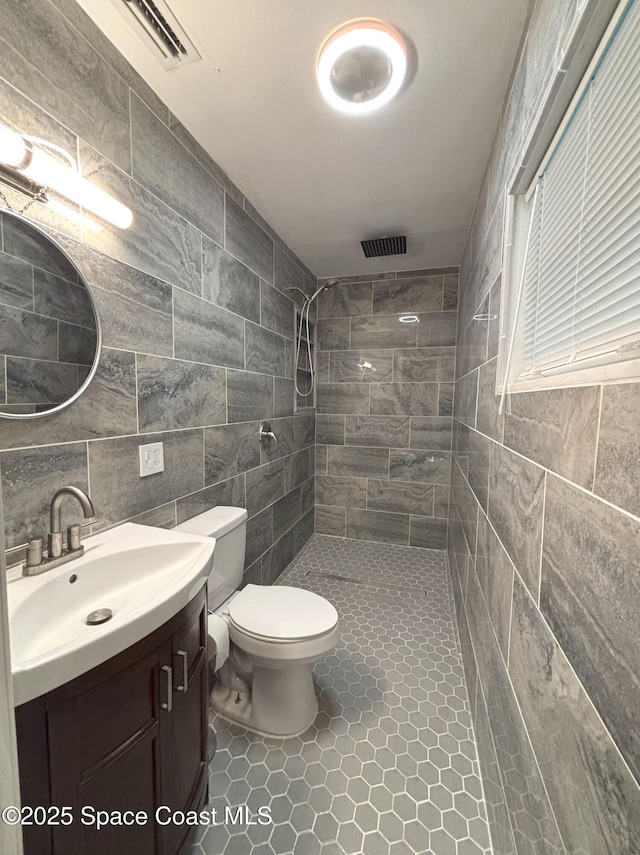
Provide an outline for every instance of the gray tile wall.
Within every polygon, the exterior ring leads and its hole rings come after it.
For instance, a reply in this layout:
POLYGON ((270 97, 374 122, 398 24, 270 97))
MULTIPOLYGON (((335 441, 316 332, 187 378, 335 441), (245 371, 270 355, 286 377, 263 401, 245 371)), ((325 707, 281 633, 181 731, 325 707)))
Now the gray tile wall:
POLYGON ((65 255, 26 223, 6 215, 0 215, 0 369, 3 387, 0 393, 0 411, 7 413, 32 413, 47 410, 73 395, 84 382, 95 357, 96 347, 95 317, 87 291, 65 255))
POLYGON ((535 5, 482 187, 461 268, 451 501, 448 549, 495 854, 532 853, 634 853, 640 851, 640 744, 636 719, 640 698, 640 578, 637 567, 640 550, 640 478, 637 465, 640 383, 549 390, 512 395, 505 415, 499 415, 495 386, 501 292, 504 196, 546 85, 555 68, 576 5, 569 0, 539 0, 535 5))
MULTIPOLYGON (((311 291, 317 281, 72 0, 31 0, 5 3, 0 44, 4 58, 0 90, 0 120, 22 132, 46 138, 79 155, 83 173, 133 208, 134 225, 124 232, 105 226, 101 232, 82 235, 79 226, 36 205, 27 213, 57 237, 82 271, 97 302, 103 331, 103 348, 97 373, 88 391, 63 412, 30 423, 0 420, 0 465, 7 547, 47 531, 47 506, 55 490, 68 482, 90 490, 101 528, 127 520, 169 527, 217 504, 246 505, 250 513, 246 579, 270 584, 302 546, 313 529, 313 473, 314 415, 293 416, 293 307, 289 287, 311 291), (154 441, 164 442, 165 473, 138 478, 137 445, 154 441), (278 449, 259 447, 258 427, 267 418, 281 441, 278 449)), ((24 198, 2 186, 14 207, 23 207, 24 198)))
POLYGON ((437 270, 386 273, 344 279, 321 293, 318 304, 318 334, 319 338, 316 437, 316 531, 323 534, 420 547, 445 549, 450 478, 458 277, 457 267, 437 270), (409 313, 419 316, 419 323, 401 323, 398 318, 409 313))

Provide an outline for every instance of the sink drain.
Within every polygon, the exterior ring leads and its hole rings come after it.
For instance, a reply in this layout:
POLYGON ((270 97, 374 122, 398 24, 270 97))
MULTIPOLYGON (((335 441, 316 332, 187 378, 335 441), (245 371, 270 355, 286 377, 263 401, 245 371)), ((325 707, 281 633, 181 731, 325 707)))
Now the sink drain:
POLYGON ((102 608, 89 613, 86 619, 86 623, 89 625, 98 625, 109 621, 113 615, 112 610, 108 608, 102 608))

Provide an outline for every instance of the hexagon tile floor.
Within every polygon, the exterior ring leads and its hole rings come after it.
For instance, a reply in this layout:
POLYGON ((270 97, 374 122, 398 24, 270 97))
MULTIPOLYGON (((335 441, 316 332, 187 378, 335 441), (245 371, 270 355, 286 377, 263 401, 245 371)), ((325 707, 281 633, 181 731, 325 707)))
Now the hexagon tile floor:
POLYGON ((291 584, 320 593, 337 606, 343 634, 338 648, 314 668, 320 711, 315 724, 300 737, 283 740, 263 738, 215 717, 212 721, 218 746, 210 766, 210 808, 216 807, 218 817, 245 804, 254 822, 260 806, 270 807, 273 824, 216 824, 206 829, 193 848, 192 855, 457 855, 487 855, 491 849, 454 613, 445 552, 387 545, 315 535, 276 583, 291 584))

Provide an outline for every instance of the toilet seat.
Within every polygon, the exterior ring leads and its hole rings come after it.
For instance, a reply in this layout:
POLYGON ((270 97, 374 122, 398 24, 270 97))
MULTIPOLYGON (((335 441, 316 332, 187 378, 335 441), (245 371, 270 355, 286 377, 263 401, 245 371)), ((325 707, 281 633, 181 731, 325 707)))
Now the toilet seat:
POLYGON ((250 584, 228 603, 228 614, 230 625, 242 636, 261 641, 279 644, 287 644, 302 643, 324 637, 336 628, 338 621, 338 615, 333 605, 322 597, 312 592, 288 586, 258 586, 250 584))
POLYGON ((265 668, 281 668, 285 662, 295 662, 297 666, 312 664, 335 647, 339 639, 338 615, 333 605, 317 594, 300 589, 286 586, 263 586, 249 585, 228 601, 224 612, 227 618, 230 641, 265 668))

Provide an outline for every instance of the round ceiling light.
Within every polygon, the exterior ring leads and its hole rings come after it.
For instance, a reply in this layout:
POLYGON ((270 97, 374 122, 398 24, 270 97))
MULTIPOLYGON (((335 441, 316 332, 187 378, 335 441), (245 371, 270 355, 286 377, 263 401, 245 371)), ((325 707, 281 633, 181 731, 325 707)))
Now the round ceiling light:
POLYGON ((407 49, 404 41, 398 32, 389 25, 375 19, 360 19, 346 23, 331 33, 321 48, 317 66, 317 76, 320 89, 326 100, 335 108, 341 111, 354 114, 370 112, 388 103, 400 90, 407 71, 407 49))

